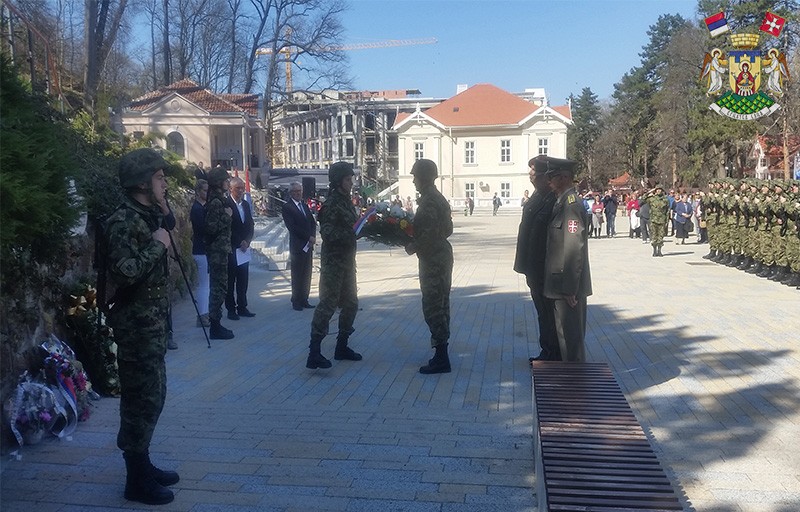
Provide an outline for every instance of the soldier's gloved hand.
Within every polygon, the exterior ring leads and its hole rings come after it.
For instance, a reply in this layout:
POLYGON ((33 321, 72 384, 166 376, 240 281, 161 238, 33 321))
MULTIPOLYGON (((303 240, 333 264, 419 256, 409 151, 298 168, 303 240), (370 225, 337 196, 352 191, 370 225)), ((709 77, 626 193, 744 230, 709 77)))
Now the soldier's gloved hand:
POLYGON ((155 231, 152 234, 153 239, 162 243, 166 248, 170 248, 170 240, 168 232, 164 228, 160 228, 155 231))

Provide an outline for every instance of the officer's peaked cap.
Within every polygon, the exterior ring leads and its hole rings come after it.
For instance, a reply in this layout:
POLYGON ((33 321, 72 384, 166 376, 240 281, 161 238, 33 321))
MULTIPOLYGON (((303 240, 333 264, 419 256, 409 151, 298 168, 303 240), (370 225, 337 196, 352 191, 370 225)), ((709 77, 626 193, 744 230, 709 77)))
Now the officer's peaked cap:
POLYGON ((423 180, 433 181, 438 175, 438 170, 436 164, 432 161, 428 159, 419 159, 414 164, 410 172, 413 175, 418 177, 423 180))
POLYGON ((547 168, 546 173, 547 178, 559 175, 565 175, 574 176, 576 171, 577 162, 572 160, 556 158, 547 156, 543 158, 547 168))
POLYGON ((169 171, 169 165, 159 153, 153 149, 149 148, 141 148, 132 151, 122 156, 119 163, 118 174, 120 185, 124 188, 131 188, 143 183, 147 183, 158 170, 169 171))

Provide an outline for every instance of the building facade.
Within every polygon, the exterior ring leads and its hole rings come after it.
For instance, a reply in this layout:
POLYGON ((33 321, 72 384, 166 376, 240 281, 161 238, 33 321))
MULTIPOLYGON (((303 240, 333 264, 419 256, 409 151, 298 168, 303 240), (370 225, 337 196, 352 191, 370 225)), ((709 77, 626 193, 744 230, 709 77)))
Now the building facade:
POLYGON ((541 154, 565 158, 567 145, 567 128, 572 122, 569 106, 549 107, 543 93, 535 94, 538 90, 530 90, 520 94, 512 94, 489 84, 478 84, 428 109, 417 108, 413 113, 398 116, 394 128, 398 135, 399 152, 399 195, 403 198, 416 195, 410 170, 415 161, 422 158, 433 160, 439 168, 437 186, 454 208, 463 208, 467 197, 473 197, 476 207, 490 206, 495 193, 505 205, 520 206, 524 191, 534 192, 529 177, 528 160, 541 154))
POLYGON ((292 100, 282 105, 280 113, 273 123, 273 168, 292 168, 325 169, 338 160, 349 162, 361 171, 362 185, 391 182, 397 180, 399 165, 399 148, 397 134, 393 129, 397 116, 402 113, 411 113, 420 105, 426 108, 441 103, 442 99, 418 98, 419 90, 398 90, 394 91, 365 91, 349 92, 327 91, 319 94, 295 93, 292 100))
POLYGON ((137 139, 154 132, 163 136, 164 147, 178 155, 187 163, 203 162, 206 168, 221 165, 229 170, 259 172, 266 167, 266 133, 262 119, 262 108, 260 96, 253 94, 216 94, 189 80, 182 80, 135 99, 120 114, 116 128, 119 132, 137 139))

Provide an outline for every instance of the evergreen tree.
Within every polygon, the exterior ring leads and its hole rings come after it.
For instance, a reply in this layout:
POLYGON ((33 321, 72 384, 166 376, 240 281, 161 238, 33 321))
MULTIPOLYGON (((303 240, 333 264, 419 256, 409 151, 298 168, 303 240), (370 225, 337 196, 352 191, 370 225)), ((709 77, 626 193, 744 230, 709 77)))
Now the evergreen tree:
POLYGON ((567 153, 570 158, 578 161, 579 175, 592 181, 593 175, 594 149, 595 143, 602 129, 601 122, 601 110, 598 100, 597 95, 592 92, 591 88, 585 87, 578 98, 570 94, 570 99, 573 123, 568 129, 567 137, 568 143, 567 153))

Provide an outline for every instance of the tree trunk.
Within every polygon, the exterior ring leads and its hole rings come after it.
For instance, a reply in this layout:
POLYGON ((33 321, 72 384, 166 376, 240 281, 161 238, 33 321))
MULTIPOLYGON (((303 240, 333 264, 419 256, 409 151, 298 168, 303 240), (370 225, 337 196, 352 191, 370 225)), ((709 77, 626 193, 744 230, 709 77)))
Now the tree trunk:
POLYGON ((171 57, 169 26, 169 0, 163 0, 163 53, 164 57, 163 70, 163 80, 165 86, 172 82, 171 57))

